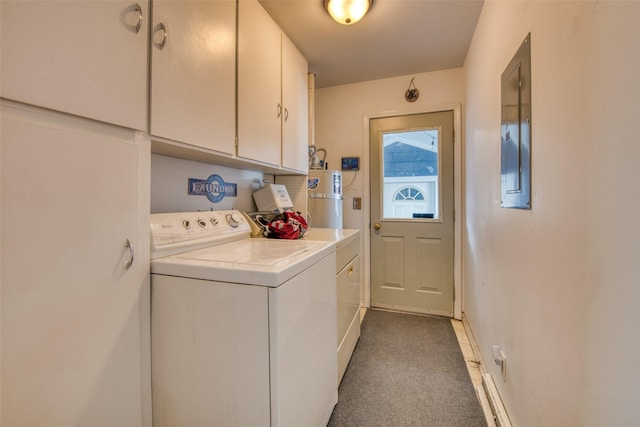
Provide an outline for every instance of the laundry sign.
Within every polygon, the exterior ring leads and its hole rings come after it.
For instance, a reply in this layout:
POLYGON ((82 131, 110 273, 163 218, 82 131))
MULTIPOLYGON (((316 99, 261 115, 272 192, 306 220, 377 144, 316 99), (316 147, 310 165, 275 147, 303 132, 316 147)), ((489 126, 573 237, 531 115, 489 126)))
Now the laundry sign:
POLYGON ((223 200, 224 196, 233 197, 237 197, 237 184, 224 182, 224 180, 218 174, 212 174, 205 180, 201 179, 191 178, 188 179, 188 194, 191 195, 205 196, 213 203, 217 203, 223 200))
POLYGON ((316 177, 309 177, 307 181, 307 188, 313 190, 315 190, 318 186, 320 179, 316 177))

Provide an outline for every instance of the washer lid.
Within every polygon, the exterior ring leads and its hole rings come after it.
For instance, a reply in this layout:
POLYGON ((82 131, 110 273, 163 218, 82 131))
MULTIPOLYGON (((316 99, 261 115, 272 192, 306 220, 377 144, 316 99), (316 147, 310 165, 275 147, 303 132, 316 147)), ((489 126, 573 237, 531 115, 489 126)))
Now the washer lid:
POLYGON ((289 264, 296 258, 318 246, 314 241, 283 240, 265 239, 250 239, 252 240, 234 242, 184 253, 176 256, 177 259, 208 261, 212 262, 223 263, 244 264, 249 268, 254 268, 251 266, 272 266, 279 263, 284 265, 289 264))
POLYGON ((284 240, 260 238, 241 240, 156 259, 151 261, 151 273, 156 274, 205 280, 274 287, 279 286, 323 258, 335 251, 335 243, 318 241, 284 240))

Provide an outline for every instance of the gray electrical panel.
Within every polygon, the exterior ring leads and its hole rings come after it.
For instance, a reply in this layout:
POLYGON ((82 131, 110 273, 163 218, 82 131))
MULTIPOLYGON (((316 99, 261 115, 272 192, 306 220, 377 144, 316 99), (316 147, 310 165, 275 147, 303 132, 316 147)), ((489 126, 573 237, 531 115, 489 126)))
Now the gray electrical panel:
POLYGON ((531 209, 531 66, 530 33, 529 33, 510 62, 505 69, 501 77, 501 206, 507 208, 531 209))

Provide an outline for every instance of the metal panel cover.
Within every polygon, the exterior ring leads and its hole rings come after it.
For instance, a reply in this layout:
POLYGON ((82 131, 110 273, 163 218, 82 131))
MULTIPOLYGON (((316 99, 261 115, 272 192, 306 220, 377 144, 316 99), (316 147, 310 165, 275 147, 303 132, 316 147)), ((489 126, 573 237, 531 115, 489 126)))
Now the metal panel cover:
POLYGON ((501 77, 501 206, 507 208, 531 209, 531 73, 530 33, 529 33, 510 62, 505 69, 501 77))

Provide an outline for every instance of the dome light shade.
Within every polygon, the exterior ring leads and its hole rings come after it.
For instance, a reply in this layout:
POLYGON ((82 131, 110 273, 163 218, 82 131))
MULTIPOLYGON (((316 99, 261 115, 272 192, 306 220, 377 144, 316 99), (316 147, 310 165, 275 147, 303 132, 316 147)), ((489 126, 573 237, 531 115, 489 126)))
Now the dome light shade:
POLYGON ((332 18, 337 22, 344 25, 351 25, 359 21, 369 10, 373 4, 373 0, 323 0, 324 7, 332 18))

